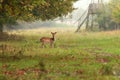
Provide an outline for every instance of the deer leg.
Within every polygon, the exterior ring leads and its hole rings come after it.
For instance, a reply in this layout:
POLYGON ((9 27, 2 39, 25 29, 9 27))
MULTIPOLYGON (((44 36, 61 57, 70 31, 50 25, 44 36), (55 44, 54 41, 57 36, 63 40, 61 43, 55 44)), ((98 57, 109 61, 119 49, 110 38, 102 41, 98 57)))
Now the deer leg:
POLYGON ((52 47, 52 43, 50 43, 50 47, 52 47))
POLYGON ((42 46, 42 47, 43 49, 45 45, 44 44, 43 42, 41 46, 42 46))
POLYGON ((52 41, 50 44, 51 48, 54 47, 54 43, 52 41))
POLYGON ((51 41, 50 46, 52 49, 52 43, 51 41))

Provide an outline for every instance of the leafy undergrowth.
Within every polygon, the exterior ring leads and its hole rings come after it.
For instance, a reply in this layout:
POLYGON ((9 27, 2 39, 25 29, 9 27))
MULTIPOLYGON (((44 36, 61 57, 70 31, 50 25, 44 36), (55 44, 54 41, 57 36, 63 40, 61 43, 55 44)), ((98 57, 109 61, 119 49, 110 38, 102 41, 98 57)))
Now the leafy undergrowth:
MULTIPOLYGON (((41 44, 39 42, 39 36, 37 35, 32 35, 30 36, 24 35, 24 39, 15 35, 19 38, 15 39, 14 40, 15 37, 12 39, 5 41, 2 40, 0 43, 0 80, 119 80, 120 78, 120 49, 119 51, 120 46, 119 41, 120 43, 120 36, 118 35, 113 35, 109 36, 105 32, 100 34, 99 33, 95 34, 89 33, 91 34, 86 33, 78 34, 72 34, 74 33, 66 34, 66 32, 63 36, 63 34, 58 34, 55 46, 55 48, 49 48, 49 45, 46 45, 46 48, 41 48, 41 44), (104 37, 102 34, 106 34, 104 37)), ((42 36, 42 35, 43 34, 39 35, 42 36)))

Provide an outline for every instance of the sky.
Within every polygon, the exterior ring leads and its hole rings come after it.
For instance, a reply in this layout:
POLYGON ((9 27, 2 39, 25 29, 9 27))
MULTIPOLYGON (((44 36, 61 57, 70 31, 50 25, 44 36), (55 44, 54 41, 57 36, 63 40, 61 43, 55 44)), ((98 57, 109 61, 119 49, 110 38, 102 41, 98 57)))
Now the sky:
MULTIPOLYGON (((89 4, 91 1, 92 0, 80 0, 78 1, 74 4, 75 9, 76 8, 78 8, 87 9, 89 4)), ((109 2, 109 0, 103 0, 103 2, 109 2)), ((97 1, 99 0, 95 0, 93 1, 97 1)))

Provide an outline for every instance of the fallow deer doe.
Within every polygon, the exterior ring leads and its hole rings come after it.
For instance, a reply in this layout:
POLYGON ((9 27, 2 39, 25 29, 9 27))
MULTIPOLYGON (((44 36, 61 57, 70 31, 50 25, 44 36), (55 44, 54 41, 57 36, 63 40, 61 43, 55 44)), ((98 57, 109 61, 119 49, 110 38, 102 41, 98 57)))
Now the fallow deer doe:
POLYGON ((52 36, 51 38, 49 37, 42 37, 40 40, 41 44, 42 42, 42 47, 45 47, 45 43, 50 43, 50 46, 53 47, 54 47, 55 35, 57 32, 53 32, 55 33, 51 32, 52 36))

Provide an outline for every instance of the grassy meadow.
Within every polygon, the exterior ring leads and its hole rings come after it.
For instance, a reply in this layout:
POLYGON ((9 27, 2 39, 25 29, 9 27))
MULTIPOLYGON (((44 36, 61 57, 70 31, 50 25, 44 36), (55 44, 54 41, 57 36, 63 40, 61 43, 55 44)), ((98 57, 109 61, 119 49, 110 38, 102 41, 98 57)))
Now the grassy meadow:
POLYGON ((0 43, 0 80, 120 80, 120 31, 116 31, 96 32, 87 32, 83 31, 79 33, 74 33, 74 28, 69 28, 71 29, 65 28, 66 29, 56 28, 40 28, 42 29, 32 30, 26 30, 12 31, 7 33, 10 35, 5 34, 1 35, 2 36, 0 43), (55 36, 56 39, 54 48, 50 48, 48 43, 45 48, 41 48, 41 44, 39 40, 42 37, 51 37, 51 31, 54 32, 56 31, 57 33, 55 36))

